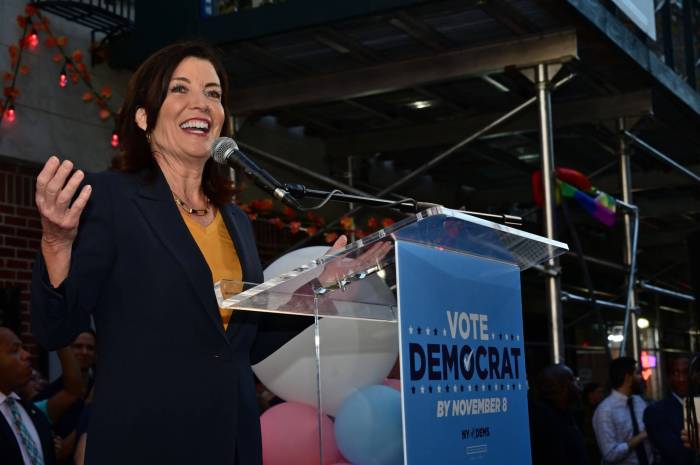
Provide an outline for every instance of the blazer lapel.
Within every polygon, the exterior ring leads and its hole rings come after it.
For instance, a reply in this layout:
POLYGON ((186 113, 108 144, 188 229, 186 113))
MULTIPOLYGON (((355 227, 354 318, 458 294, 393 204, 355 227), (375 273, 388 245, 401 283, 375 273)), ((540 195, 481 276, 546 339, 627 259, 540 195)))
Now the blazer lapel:
POLYGON ((0 414, 0 450, 2 450, 3 464, 6 458, 9 464, 22 464, 23 462, 21 452, 12 428, 5 418, 4 415, 0 414))
POLYGON ((158 170, 156 179, 153 183, 142 185, 134 200, 138 208, 142 213, 156 235, 182 267, 202 306, 221 336, 226 338, 213 289, 212 275, 207 263, 178 211, 170 190, 162 173, 158 170))

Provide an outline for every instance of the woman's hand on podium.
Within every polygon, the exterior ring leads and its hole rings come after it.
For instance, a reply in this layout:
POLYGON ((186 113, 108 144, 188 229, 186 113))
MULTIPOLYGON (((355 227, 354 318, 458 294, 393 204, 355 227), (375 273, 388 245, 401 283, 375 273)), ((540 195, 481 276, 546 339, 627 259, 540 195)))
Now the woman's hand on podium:
POLYGON ((68 160, 61 161, 55 156, 51 156, 37 177, 35 199, 41 220, 42 230, 41 250, 45 261, 50 282, 56 288, 68 275, 70 264, 71 248, 77 234, 80 217, 90 197, 92 189, 89 185, 84 186, 75 200, 71 202, 85 175, 80 169, 71 175, 74 164, 68 160))
MULTIPOLYGON (((389 241, 381 241, 372 245, 360 255, 354 258, 346 257, 340 257, 325 264, 323 272, 319 275, 318 280, 323 287, 330 287, 335 285, 339 285, 340 281, 357 273, 361 273, 374 267, 379 267, 382 260, 392 248, 393 243, 389 241)), ((346 235, 341 235, 325 255, 331 254, 346 246, 348 241, 346 235)))

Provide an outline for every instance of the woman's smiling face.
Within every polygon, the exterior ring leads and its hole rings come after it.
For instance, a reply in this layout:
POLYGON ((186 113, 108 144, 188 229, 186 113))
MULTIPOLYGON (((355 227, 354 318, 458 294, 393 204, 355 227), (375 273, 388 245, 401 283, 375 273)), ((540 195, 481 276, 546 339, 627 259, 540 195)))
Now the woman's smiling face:
POLYGON ((159 111, 156 124, 151 136, 152 149, 166 155, 176 155, 200 158, 206 161, 211 146, 216 138, 220 136, 225 116, 222 100, 222 90, 219 78, 214 67, 209 61, 194 57, 187 57, 181 61, 173 73, 169 83, 167 93, 159 111))

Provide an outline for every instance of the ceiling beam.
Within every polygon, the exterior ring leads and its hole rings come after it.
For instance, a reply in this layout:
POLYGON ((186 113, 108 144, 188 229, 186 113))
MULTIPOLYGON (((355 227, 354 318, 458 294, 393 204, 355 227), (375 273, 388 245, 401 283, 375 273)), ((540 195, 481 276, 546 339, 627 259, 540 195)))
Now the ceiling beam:
MULTIPOLYGON (((326 140, 327 152, 332 156, 360 155, 373 153, 439 146, 455 143, 502 116, 504 112, 433 122, 420 125, 343 136, 326 140)), ((613 120, 621 116, 633 116, 653 113, 652 93, 647 90, 628 94, 558 103, 554 102, 552 111, 554 128, 606 120, 613 120)), ((538 121, 536 117, 536 109, 527 110, 520 116, 500 127, 499 132, 530 132, 538 130, 538 121)))
POLYGON ((366 64, 373 64, 381 60, 382 57, 369 48, 363 45, 346 34, 341 33, 328 26, 324 26, 317 29, 313 37, 317 41, 341 54, 346 54, 355 59, 366 64))
POLYGON ((287 106, 325 102, 364 96, 413 87, 429 83, 501 71, 508 66, 528 67, 541 63, 567 62, 577 57, 577 42, 575 30, 568 30, 549 34, 525 37, 517 40, 493 43, 476 47, 451 51, 418 58, 361 67, 339 72, 288 80, 274 84, 238 89, 234 91, 231 100, 233 111, 237 114, 266 111, 287 106))
POLYGON ((480 8, 492 17, 516 34, 525 34, 534 32, 538 29, 511 5, 501 0, 487 0, 479 3, 480 8))
POLYGON ((389 21, 390 24, 413 38, 422 44, 435 51, 442 52, 447 49, 454 48, 454 43, 445 36, 421 20, 412 16, 404 10, 395 14, 389 21))

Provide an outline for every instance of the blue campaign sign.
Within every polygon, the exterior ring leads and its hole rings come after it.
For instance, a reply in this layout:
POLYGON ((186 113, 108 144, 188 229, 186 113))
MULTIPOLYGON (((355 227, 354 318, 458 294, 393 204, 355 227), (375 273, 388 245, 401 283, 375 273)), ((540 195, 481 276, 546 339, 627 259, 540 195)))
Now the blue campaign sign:
POLYGON ((519 269, 515 265, 397 240, 396 255, 398 274, 401 376, 404 426, 405 465, 442 464, 527 465, 531 464, 519 269))

